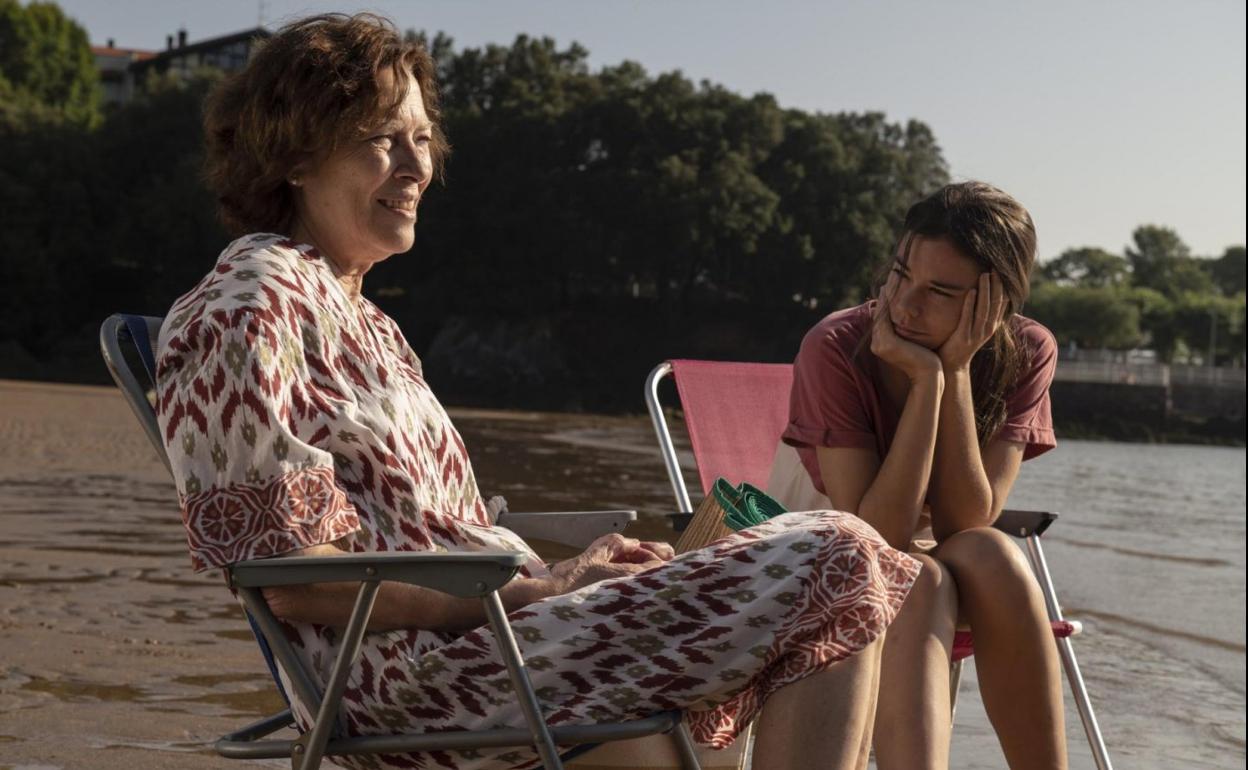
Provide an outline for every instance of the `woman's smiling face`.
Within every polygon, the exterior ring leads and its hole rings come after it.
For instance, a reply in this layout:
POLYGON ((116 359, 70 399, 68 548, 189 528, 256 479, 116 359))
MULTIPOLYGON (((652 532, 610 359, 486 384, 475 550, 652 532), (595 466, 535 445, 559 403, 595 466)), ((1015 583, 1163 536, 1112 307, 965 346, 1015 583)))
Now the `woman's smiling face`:
POLYGON ((433 126, 427 115, 418 83, 409 76, 406 97, 392 118, 339 147, 318 165, 296 175, 298 205, 294 238, 310 243, 335 262, 341 272, 362 273, 373 264, 413 247, 418 204, 433 175, 431 148, 433 126))
POLYGON ((976 287, 982 269, 975 261, 961 253, 946 238, 915 235, 902 242, 901 254, 894 260, 888 282, 892 292, 889 311, 896 333, 903 338, 933 350, 937 349, 951 336, 959 321, 966 293, 976 287))

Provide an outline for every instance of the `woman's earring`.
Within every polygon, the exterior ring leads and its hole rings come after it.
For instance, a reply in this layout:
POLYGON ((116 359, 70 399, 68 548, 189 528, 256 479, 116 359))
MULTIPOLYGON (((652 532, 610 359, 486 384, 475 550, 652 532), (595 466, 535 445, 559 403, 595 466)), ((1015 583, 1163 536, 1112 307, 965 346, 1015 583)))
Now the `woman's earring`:
POLYGON ((301 180, 297 177, 291 176, 293 177, 288 178, 288 183, 292 186, 296 187, 300 187, 302 184, 301 180))

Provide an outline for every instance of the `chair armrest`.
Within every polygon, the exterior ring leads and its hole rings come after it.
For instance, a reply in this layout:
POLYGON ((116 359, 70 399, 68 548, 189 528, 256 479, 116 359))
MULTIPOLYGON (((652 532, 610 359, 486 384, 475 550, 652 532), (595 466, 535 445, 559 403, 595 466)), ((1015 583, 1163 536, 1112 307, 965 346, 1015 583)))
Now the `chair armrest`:
POLYGON ((1024 538, 1032 535, 1039 536, 1060 516, 1053 512, 1014 510, 1016 509, 1004 509, 994 523, 993 527, 1015 537, 1024 538))
POLYGON ((606 511, 550 512, 521 513, 505 512, 499 517, 497 525, 508 529, 524 538, 535 538, 561 544, 584 548, 599 536, 613 532, 620 532, 631 522, 636 520, 637 512, 630 510, 612 510, 606 511))
POLYGON ((426 587, 459 597, 479 597, 494 591, 510 581, 526 561, 526 554, 514 551, 447 553, 401 551, 403 552, 353 553, 338 556, 311 556, 249 560, 231 565, 229 572, 234 586, 250 588, 329 582, 395 581, 426 587))

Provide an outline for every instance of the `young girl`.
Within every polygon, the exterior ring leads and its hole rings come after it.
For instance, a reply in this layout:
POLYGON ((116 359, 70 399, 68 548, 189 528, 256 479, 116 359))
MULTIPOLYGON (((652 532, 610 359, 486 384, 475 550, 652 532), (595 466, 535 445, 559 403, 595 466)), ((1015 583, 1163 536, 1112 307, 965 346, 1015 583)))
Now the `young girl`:
POLYGON ((1008 194, 981 182, 948 185, 911 208, 878 300, 828 315, 807 334, 796 357, 790 415, 769 490, 796 511, 829 507, 858 514, 898 549, 922 552, 923 573, 886 638, 875 730, 877 765, 882 769, 947 767, 950 729, 949 660, 955 625, 960 621, 974 631, 977 669, 983 701, 1011 768, 1062 768, 1066 766, 1060 668, 1041 593, 1023 556, 1006 536, 993 528, 1023 461, 1054 447, 1048 392, 1056 364, 1056 341, 1044 327, 1017 314, 1028 294, 1036 247, 1035 229, 1027 211, 1008 194))

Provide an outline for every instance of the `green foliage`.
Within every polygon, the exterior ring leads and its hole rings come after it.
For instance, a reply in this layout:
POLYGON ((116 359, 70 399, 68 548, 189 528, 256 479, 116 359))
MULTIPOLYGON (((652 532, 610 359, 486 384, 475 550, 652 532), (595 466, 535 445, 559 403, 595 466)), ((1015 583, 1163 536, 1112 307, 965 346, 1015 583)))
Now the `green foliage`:
POLYGON ((1028 311, 1051 328, 1062 343, 1118 349, 1143 345, 1154 350, 1162 361, 1208 360, 1211 339, 1217 362, 1244 361, 1244 246, 1229 246, 1219 259, 1194 258, 1177 233, 1169 228, 1146 224, 1135 230, 1125 258, 1096 248, 1071 249, 1038 268, 1028 311))
POLYGON ((42 357, 69 338, 79 340, 106 315, 119 309, 162 314, 173 298, 197 281, 226 240, 214 219, 213 202, 199 181, 200 106, 208 81, 195 81, 144 96, 114 113, 97 131, 61 120, 0 127, 0 209, 6 212, 5 227, 0 228, 0 286, 17 287, 11 311, 0 316, 0 339, 18 340, 30 352, 42 357))
POLYGON ((1135 287, 1123 293, 1123 299, 1136 307, 1139 313, 1141 330, 1146 334, 1143 345, 1154 350, 1161 361, 1170 362, 1184 343, 1174 323, 1174 304, 1165 294, 1150 288, 1135 287))
POLYGON ((1225 297, 1213 294, 1185 293, 1174 303, 1172 325, 1178 337, 1185 342, 1188 349, 1200 358, 1201 363, 1210 364, 1209 356, 1212 351, 1214 363, 1225 364, 1236 362, 1242 364, 1244 349, 1244 317, 1245 299, 1242 293, 1235 297, 1225 297))
POLYGON ((947 181, 947 169, 929 127, 914 120, 904 126, 888 123, 882 114, 811 115, 794 111, 787 114, 783 139, 759 172, 781 196, 776 226, 770 236, 770 252, 787 266, 773 278, 789 278, 787 286, 760 285, 776 298, 800 294, 815 300, 826 310, 862 299, 880 262, 891 253, 906 208, 921 196, 947 181))
POLYGON ((1173 229, 1153 225, 1145 225, 1136 229, 1133 234, 1133 245, 1127 248, 1126 256, 1131 265, 1133 285, 1158 290, 1172 299, 1186 293, 1207 293, 1214 290, 1209 261, 1192 257, 1189 249, 1173 229))
POLYGON ((1041 269, 1044 278, 1062 285, 1076 285, 1101 288, 1122 286, 1129 282, 1131 268, 1128 262, 1122 257, 1094 247, 1085 247, 1066 250, 1056 258, 1044 264, 1041 269))
POLYGON ((1063 286, 1056 283, 1046 282, 1036 286, 1032 293, 1027 306, 1027 314, 1047 326, 1062 344, 1074 342, 1081 347, 1119 349, 1136 347, 1143 339, 1140 326, 1141 313, 1139 307, 1127 299, 1125 292, 1115 287, 1095 286, 1063 286))
MULTIPOLYGON (((703 319, 746 317, 746 353, 763 358, 789 358, 801 331, 835 306, 863 298, 876 262, 889 253, 907 204, 947 180, 946 165, 927 125, 889 123, 883 114, 811 114, 780 108, 770 95, 741 96, 709 82, 694 83, 677 72, 653 75, 631 61, 591 72, 585 49, 523 36, 510 45, 458 50, 440 34, 429 43, 439 65, 446 131, 454 146, 443 186, 436 186, 423 202, 415 249, 381 264, 369 277, 369 292, 402 323, 419 350, 450 326, 539 324, 568 359, 602 342, 602 330, 564 319, 610 318, 646 363, 675 353, 704 354, 716 344, 703 319)), ((97 131, 62 119, 55 110, 31 111, 1 127, 0 204, 15 215, 0 233, 0 284, 20 287, 18 309, 0 318, 0 339, 15 339, 38 356, 50 355, 66 339, 89 339, 89 327, 117 308, 159 314, 200 278, 228 239, 214 221, 214 204, 200 182, 200 102, 211 80, 152 79, 145 96, 110 113, 97 131)), ((616 385, 627 362, 617 351, 577 370, 602 369, 600 382, 572 384, 568 390, 616 385)))
POLYGON ((632 61, 590 72, 585 49, 521 35, 512 45, 458 51, 441 35, 430 44, 439 61, 445 125, 456 150, 447 167, 447 185, 425 199, 414 258, 394 258, 376 271, 395 299, 386 308, 416 323, 442 314, 479 312, 483 296, 496 313, 562 312, 603 302, 634 304, 636 313, 656 313, 675 325, 692 309, 734 303, 807 317, 864 296, 875 261, 889 252, 907 204, 947 180, 946 166, 930 130, 923 123, 891 124, 880 114, 817 115, 781 109, 770 95, 741 96, 708 82, 695 84, 677 72, 652 76, 632 61))
POLYGON ((1144 225, 1136 229, 1132 235, 1133 244, 1126 249, 1126 256, 1131 265, 1134 285, 1150 288, 1167 293, 1171 290, 1167 280, 1171 270, 1181 260, 1189 257, 1191 252, 1173 229, 1154 225, 1144 225))
POLYGON ((97 124, 100 118, 100 97, 99 80, 86 31, 51 2, 32 2, 24 7, 16 0, 0 0, 0 122, 12 125, 33 120, 46 121, 53 115, 77 125, 90 126, 97 124))
POLYGON ((1231 296, 1244 293, 1247 287, 1245 277, 1246 269, 1245 248, 1242 244, 1226 248, 1223 255, 1210 263, 1210 273, 1215 284, 1224 295, 1231 296))

